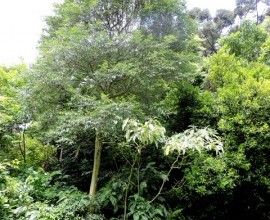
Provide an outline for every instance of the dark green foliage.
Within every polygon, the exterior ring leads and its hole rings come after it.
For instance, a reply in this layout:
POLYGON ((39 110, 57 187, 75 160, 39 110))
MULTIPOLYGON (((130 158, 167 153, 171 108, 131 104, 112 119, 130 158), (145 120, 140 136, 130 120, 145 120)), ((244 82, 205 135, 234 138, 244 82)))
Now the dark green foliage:
POLYGON ((167 127, 170 132, 181 132, 188 128, 192 124, 192 118, 193 120, 195 110, 199 108, 200 103, 199 102, 199 90, 197 87, 193 86, 189 83, 184 81, 177 84, 174 89, 169 92, 164 102, 164 108, 167 108, 166 117, 163 121, 166 121, 167 127))

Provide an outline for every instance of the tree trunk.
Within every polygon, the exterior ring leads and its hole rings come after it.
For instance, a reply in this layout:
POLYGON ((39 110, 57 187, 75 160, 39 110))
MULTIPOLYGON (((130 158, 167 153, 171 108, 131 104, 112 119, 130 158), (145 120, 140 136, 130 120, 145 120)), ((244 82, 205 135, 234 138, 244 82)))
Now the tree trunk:
POLYGON ((26 147, 25 134, 25 130, 23 129, 20 135, 21 135, 21 137, 19 141, 19 149, 21 154, 23 158, 24 166, 26 165, 26 147))
POLYGON ((22 135, 22 139, 23 151, 23 155, 24 163, 26 166, 26 146, 25 135, 25 131, 23 128, 22 135))
MULTIPOLYGON (((95 144, 94 159, 94 163, 92 171, 92 175, 90 187, 89 194, 90 199, 92 199, 95 197, 97 190, 97 186, 99 173, 101 156, 102 144, 102 140, 100 135, 98 132, 96 133, 95 144)), ((89 208, 89 213, 92 214, 94 213, 94 206, 91 201, 89 208)))
POLYGON ((258 0, 256 0, 256 4, 255 2, 256 6, 256 23, 258 26, 259 22, 259 18, 258 5, 258 0))

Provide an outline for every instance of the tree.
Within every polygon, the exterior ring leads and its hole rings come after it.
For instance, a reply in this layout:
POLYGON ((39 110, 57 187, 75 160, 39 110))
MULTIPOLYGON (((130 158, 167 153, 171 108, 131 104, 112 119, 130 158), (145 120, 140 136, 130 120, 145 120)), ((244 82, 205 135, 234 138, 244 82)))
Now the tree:
POLYGON ((217 52, 218 48, 218 42, 217 40, 221 37, 227 34, 228 30, 228 29, 232 28, 234 24, 235 18, 234 12, 230 11, 231 10, 221 9, 217 10, 216 15, 212 17, 208 9, 204 9, 202 10, 199 8, 194 8, 189 11, 189 15, 194 19, 198 21, 198 32, 199 36, 202 40, 202 46, 204 47, 203 52, 204 56, 208 56, 213 54, 217 52))
POLYGON ((269 119, 268 115, 269 107, 269 71, 269 66, 260 61, 260 57, 264 57, 264 51, 267 51, 263 45, 267 45, 268 38, 266 32, 254 24, 249 23, 245 23, 238 32, 231 35, 223 41, 223 46, 216 55, 210 59, 208 82, 216 98, 216 113, 219 119, 217 124, 218 130, 223 133, 227 143, 231 152, 243 152, 245 157, 243 164, 249 164, 243 173, 240 181, 235 189, 235 194, 239 194, 237 202, 235 199, 231 202, 239 204, 238 209, 240 210, 237 215, 238 218, 246 218, 251 216, 262 219, 267 218, 269 207, 267 203, 269 196, 267 189, 269 186, 269 178, 267 173, 269 172, 269 162, 268 158, 269 148, 269 119), (246 194, 242 191, 251 192, 246 194), (246 206, 250 206, 248 211, 246 206))
POLYGON ((239 31, 232 34, 228 37, 223 40, 224 47, 227 47, 230 53, 234 54, 238 57, 243 58, 249 61, 253 61, 257 60, 260 55, 262 46, 266 40, 268 35, 266 31, 262 28, 251 22, 247 21, 248 22, 244 22, 242 26, 240 27, 239 31))
POLYGON ((236 4, 235 13, 237 15, 242 19, 244 18, 245 19, 250 15, 255 14, 255 18, 256 24, 257 24, 261 23, 264 19, 265 15, 267 12, 267 10, 263 10, 261 15, 259 11, 259 9, 260 3, 264 5, 264 7, 269 7, 270 5, 270 1, 268 0, 236 0, 236 4))
MULTIPOLYGON (((184 8, 181 1, 123 1, 120 5, 119 1, 74 1, 68 0, 56 7, 56 15, 47 19, 48 27, 43 36, 40 47, 41 56, 33 69, 33 73, 30 80, 35 81, 36 87, 28 89, 32 99, 36 99, 38 103, 30 103, 33 114, 37 116, 34 120, 40 120, 45 128, 52 128, 53 125, 59 139, 53 140, 61 144, 61 140, 66 140, 70 130, 79 132, 82 130, 95 132, 95 144, 94 163, 92 171, 92 179, 89 193, 92 198, 96 194, 102 146, 106 140, 111 140, 119 125, 121 120, 129 115, 140 117, 144 114, 149 115, 156 114, 155 106, 166 93, 170 85, 175 80, 186 77, 193 72, 194 47, 192 42, 188 44, 184 43, 188 39, 193 39, 191 22, 184 13, 184 8), (65 125, 60 123, 64 121, 69 123, 65 125), (40 118, 47 116, 45 121, 40 118), (158 23, 161 28, 156 28, 158 23), (63 129, 67 131, 63 133, 63 129)), ((93 213, 93 207, 90 208, 93 213)))

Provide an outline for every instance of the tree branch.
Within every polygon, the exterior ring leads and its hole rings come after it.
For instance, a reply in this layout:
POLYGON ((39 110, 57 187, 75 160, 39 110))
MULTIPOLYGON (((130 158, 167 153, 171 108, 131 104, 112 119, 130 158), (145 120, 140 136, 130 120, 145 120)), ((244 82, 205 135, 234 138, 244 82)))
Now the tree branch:
MULTIPOLYGON (((157 194, 153 197, 151 201, 148 202, 151 203, 156 200, 156 199, 161 193, 167 180, 168 179, 164 179, 157 194)), ((179 153, 176 159, 172 164, 167 174, 167 178, 168 178, 171 172, 174 168, 176 163, 178 162, 180 156, 179 153)))

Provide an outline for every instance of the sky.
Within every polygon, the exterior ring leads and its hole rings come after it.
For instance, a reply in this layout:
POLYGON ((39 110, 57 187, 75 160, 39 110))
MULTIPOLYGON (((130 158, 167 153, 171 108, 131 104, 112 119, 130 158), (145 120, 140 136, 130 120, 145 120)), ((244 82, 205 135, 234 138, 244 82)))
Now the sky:
POLYGON ((186 0, 188 8, 199 7, 204 9, 207 8, 209 9, 212 15, 214 15, 216 10, 219 9, 226 9, 233 10, 235 7, 235 0, 186 0))
POLYGON ((0 65, 12 65, 18 63, 22 60, 28 64, 33 62, 38 53, 36 49, 38 41, 40 37, 42 30, 45 26, 44 17, 53 13, 53 3, 60 2, 60 0, 0 0, 0 65))
MULTIPOLYGON (((63 0, 0 0, 0 65, 13 65, 21 62, 22 61, 28 64, 33 63, 38 54, 37 47, 42 30, 45 26, 45 21, 44 23, 45 16, 53 14, 53 4, 56 3, 63 2, 63 0)), ((217 9, 224 8, 229 9, 233 9, 234 7, 235 0, 186 0, 188 8, 199 7, 204 8, 208 8, 212 14, 217 9)))

